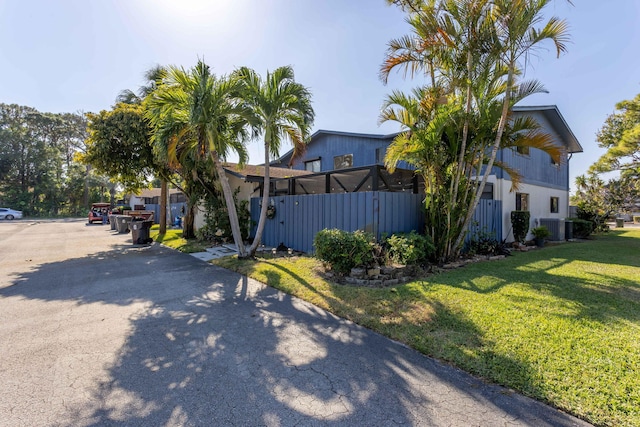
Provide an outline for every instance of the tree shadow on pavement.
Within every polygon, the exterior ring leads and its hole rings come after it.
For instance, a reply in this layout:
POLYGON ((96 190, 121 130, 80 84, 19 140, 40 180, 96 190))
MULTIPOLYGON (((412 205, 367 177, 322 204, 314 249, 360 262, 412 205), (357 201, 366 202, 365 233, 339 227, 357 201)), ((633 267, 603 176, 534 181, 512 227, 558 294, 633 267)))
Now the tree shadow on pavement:
MULTIPOLYGON (((328 425, 363 426, 403 424, 414 425, 451 425, 474 419, 489 425, 517 420, 538 425, 568 425, 572 419, 527 399, 512 394, 499 387, 492 386, 304 302, 229 271, 205 263, 156 245, 144 248, 123 247, 77 259, 41 265, 11 278, 8 286, 0 287, 0 297, 18 306, 26 301, 41 302, 43 308, 53 301, 75 306, 126 308, 128 327, 122 337, 122 345, 100 349, 92 347, 90 340, 66 349, 66 356, 101 351, 116 355, 107 366, 87 366, 83 369, 104 370, 106 374, 66 402, 51 402, 61 408, 52 425, 328 425)), ((97 318, 84 320, 87 334, 102 326, 97 318)), ((61 384, 70 394, 77 393, 72 385, 61 384)), ((64 322, 58 327, 72 327, 64 322)))

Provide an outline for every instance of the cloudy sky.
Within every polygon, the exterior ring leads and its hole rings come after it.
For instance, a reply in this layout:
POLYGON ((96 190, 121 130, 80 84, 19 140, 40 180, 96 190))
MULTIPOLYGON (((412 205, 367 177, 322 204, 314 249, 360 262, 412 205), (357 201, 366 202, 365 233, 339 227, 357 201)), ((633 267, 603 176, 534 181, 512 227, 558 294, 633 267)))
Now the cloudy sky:
MULTIPOLYGON (((314 130, 323 129, 384 134, 398 131, 397 125, 377 125, 379 110, 385 95, 393 89, 408 89, 422 81, 405 81, 402 75, 393 75, 387 87, 380 82, 378 72, 388 41, 409 32, 402 13, 382 0, 4 0, 0 1, 0 102, 30 106, 44 112, 94 112, 110 108, 121 89, 137 89, 142 83, 144 71, 157 64, 190 67, 201 57, 219 74, 225 74, 240 66, 248 66, 263 74, 282 65, 293 65, 297 81, 311 88, 316 114, 314 130)), ((532 59, 526 77, 540 79, 550 92, 527 99, 525 105, 557 105, 585 150, 571 160, 571 178, 584 172, 602 153, 595 141, 595 134, 618 101, 633 98, 640 89, 640 0, 573 0, 573 7, 565 0, 555 0, 546 12, 567 19, 571 27, 572 40, 568 53, 557 59, 549 44, 532 59)), ((263 156, 258 142, 250 145, 251 162, 260 163, 263 156)))

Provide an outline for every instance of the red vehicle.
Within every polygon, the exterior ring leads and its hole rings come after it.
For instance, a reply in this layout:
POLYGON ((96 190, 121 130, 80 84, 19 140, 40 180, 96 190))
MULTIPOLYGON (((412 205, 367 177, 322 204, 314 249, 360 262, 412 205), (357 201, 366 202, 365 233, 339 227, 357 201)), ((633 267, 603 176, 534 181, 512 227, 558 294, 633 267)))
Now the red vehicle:
POLYGON ((88 215, 88 224, 95 222, 108 223, 108 216, 110 208, 110 203, 93 203, 88 215))

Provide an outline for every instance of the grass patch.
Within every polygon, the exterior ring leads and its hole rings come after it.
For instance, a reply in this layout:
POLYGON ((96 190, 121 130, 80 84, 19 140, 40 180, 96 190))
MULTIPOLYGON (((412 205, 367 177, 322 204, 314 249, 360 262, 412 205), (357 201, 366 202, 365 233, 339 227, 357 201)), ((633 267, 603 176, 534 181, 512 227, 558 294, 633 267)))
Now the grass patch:
POLYGON ((186 239, 182 237, 183 233, 181 229, 167 229, 166 234, 159 234, 159 225, 157 224, 151 226, 150 234, 150 238, 167 246, 185 253, 203 252, 209 246, 207 243, 198 241, 194 239, 186 239))
POLYGON ((504 260, 478 263, 392 288, 381 289, 359 288, 328 282, 315 273, 320 267, 319 261, 309 257, 278 258, 240 261, 234 257, 215 260, 216 264, 240 272, 413 347, 426 354, 449 362, 467 371, 551 404, 598 425, 639 426, 640 420, 640 230, 613 231, 592 241, 558 245, 526 253, 518 253, 504 260))

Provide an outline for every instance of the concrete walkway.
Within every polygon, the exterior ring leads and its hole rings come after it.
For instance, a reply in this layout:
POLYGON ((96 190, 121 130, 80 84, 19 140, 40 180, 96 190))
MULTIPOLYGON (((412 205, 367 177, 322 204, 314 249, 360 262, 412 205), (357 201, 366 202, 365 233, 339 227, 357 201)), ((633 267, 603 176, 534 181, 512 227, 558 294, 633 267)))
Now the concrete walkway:
POLYGON ((504 388, 490 385, 307 303, 238 275, 158 245, 140 247, 131 245, 129 236, 114 234, 103 225, 87 226, 82 222, 16 223, 0 223, 0 299, 0 426, 393 426, 587 426, 581 421, 504 388))
MULTIPOLYGON (((206 262, 210 261, 214 259, 218 259, 227 256, 236 254, 238 251, 236 244, 224 244, 222 245, 214 246, 206 249, 204 252, 199 252, 191 253, 190 255, 196 258, 206 262)), ((270 252, 274 249, 271 247, 262 246, 257 249, 257 252, 270 252)))

